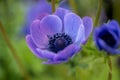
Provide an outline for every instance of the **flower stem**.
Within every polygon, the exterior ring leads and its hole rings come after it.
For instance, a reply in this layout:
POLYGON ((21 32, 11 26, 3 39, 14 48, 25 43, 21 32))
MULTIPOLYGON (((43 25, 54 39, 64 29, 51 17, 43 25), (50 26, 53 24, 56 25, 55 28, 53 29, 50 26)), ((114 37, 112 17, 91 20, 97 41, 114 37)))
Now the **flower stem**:
POLYGON ((108 76, 108 80, 112 80, 112 63, 111 58, 112 57, 108 56, 108 61, 109 71, 108 76))
POLYGON ((54 14, 55 8, 55 2, 56 4, 55 0, 51 0, 52 7, 52 11, 54 14))
POLYGON ((104 1, 100 0, 98 2, 98 7, 95 19, 94 24, 95 27, 96 25, 97 27, 98 23, 100 17, 102 6, 102 2, 104 1))
POLYGON ((30 80, 28 75, 24 68, 24 67, 21 61, 16 52, 16 51, 13 46, 8 36, 7 35, 7 34, 1 22, 0 23, 0 32, 1 32, 6 43, 9 48, 10 49, 15 60, 17 62, 20 69, 21 73, 24 77, 25 79, 23 80, 30 80))
POLYGON ((71 60, 70 63, 70 70, 72 70, 72 74, 73 80, 77 80, 76 75, 76 63, 75 62, 71 60))

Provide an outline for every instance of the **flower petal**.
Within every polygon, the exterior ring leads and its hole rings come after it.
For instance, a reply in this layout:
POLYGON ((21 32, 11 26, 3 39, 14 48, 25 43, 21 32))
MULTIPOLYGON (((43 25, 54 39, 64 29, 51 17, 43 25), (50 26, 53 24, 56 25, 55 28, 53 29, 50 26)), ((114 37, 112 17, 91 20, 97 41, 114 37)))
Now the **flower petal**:
POLYGON ((109 29, 113 30, 120 39, 120 30, 118 22, 114 20, 113 20, 109 22, 108 25, 109 29))
POLYGON ((108 46, 107 45, 103 40, 100 39, 98 40, 103 49, 108 52, 108 54, 114 55, 115 54, 120 54, 120 50, 112 48, 108 46))
MULTIPOLYGON (((72 37, 73 41, 74 43, 78 34, 79 28, 83 27, 81 26, 82 22, 81 18, 75 14, 74 13, 70 13, 66 15, 64 19, 64 27, 65 33, 66 33, 72 37)), ((81 36, 85 33, 83 33, 79 36, 81 36)), ((83 32, 83 31, 82 30, 82 32, 83 32)))
POLYGON ((112 20, 107 24, 113 27, 111 28, 116 30, 117 29, 119 29, 119 25, 117 21, 116 20, 112 20))
POLYGON ((49 15, 45 17, 41 20, 40 25, 40 30, 46 35, 52 35, 56 33, 60 33, 62 30, 62 22, 58 16, 54 15, 49 15))
POLYGON ((53 60, 53 59, 56 55, 56 54, 47 50, 42 49, 44 50, 37 48, 37 50, 40 54, 41 52, 41 56, 42 54, 43 58, 53 60))
POLYGON ((58 8, 55 12, 54 14, 58 16, 62 21, 63 23, 64 17, 65 15, 70 12, 70 11, 63 8, 58 8))
POLYGON ((87 16, 86 15, 83 19, 83 23, 85 28, 85 36, 87 40, 89 36, 92 31, 93 27, 93 23, 92 18, 91 18, 87 16))
POLYGON ((116 44, 115 43, 113 47, 116 48, 119 46, 119 38, 118 37, 113 31, 109 30, 108 30, 111 35, 112 35, 115 40, 116 44))
POLYGON ((30 28, 31 34, 32 39, 37 46, 37 47, 42 48, 43 48, 47 47, 48 41, 47 35, 46 37, 41 31, 40 28, 40 20, 36 19, 38 20, 35 20, 32 24, 30 28))
POLYGON ((84 32, 85 33, 84 25, 82 24, 81 24, 78 30, 75 42, 75 44, 79 45, 78 46, 82 44, 85 44, 86 40, 85 36, 84 32))
POLYGON ((27 35, 26 37, 26 41, 28 46, 30 49, 34 54, 35 55, 40 58, 43 59, 44 58, 37 50, 36 51, 37 47, 33 42, 30 35, 27 35))
POLYGON ((100 30, 99 28, 95 28, 94 31, 93 38, 95 42, 95 43, 100 50, 102 49, 102 48, 99 43, 98 41, 99 37, 98 34, 99 36, 100 30))
POLYGON ((56 54, 51 52, 44 49, 44 50, 37 48, 37 47, 33 42, 30 35, 27 35, 26 39, 28 46, 34 54, 38 57, 42 59, 48 59, 52 60, 55 55, 56 57, 56 54))
POLYGON ((70 45, 63 50, 63 51, 58 52, 56 56, 54 57, 54 61, 65 61, 69 59, 74 55, 80 50, 80 47, 74 44, 72 44, 70 45))

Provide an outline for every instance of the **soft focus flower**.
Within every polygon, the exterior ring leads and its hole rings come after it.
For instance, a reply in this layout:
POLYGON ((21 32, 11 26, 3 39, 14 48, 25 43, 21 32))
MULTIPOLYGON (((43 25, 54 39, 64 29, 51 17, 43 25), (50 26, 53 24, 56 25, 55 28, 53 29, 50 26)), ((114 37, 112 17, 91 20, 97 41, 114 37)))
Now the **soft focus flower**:
POLYGON ((25 35, 30 33, 30 32, 29 28, 34 19, 36 19, 36 18, 40 16, 38 15, 42 15, 44 13, 50 13, 48 14, 52 13, 51 3, 50 5, 47 1, 48 0, 40 0, 35 4, 33 5, 27 13, 26 17, 26 21, 22 29, 22 33, 26 34, 25 35))
POLYGON ((64 8, 70 10, 72 10, 70 4, 69 5, 69 0, 62 0, 60 3, 59 7, 64 8))
POLYGON ((105 50, 107 53, 112 54, 119 54, 120 53, 120 49, 119 51, 118 49, 120 42, 120 30, 118 22, 114 20, 110 21, 109 23, 101 25, 100 27, 95 29, 94 34, 94 40, 96 44, 97 47, 101 50, 105 50))
MULTIPOLYGON (((51 4, 46 1, 48 0, 39 0, 38 2, 31 7, 28 11, 26 15, 25 22, 24 26, 23 26, 21 31, 23 31, 19 33, 23 33, 23 35, 31 34, 30 33, 30 29, 29 28, 34 19, 38 18, 38 17, 44 13, 48 13, 51 14, 52 12, 51 4)), ((70 7, 68 3, 68 0, 62 0, 60 3, 59 7, 66 8, 64 9, 69 9, 70 11, 70 7)))
POLYGON ((62 8, 58 8, 54 14, 46 14, 46 13, 40 17, 33 21, 33 22, 30 28, 30 35, 27 35, 26 40, 29 47, 34 54, 38 57, 42 59, 46 59, 47 61, 43 63, 48 64, 56 64, 66 62, 77 53, 80 51, 81 47, 82 44, 86 44, 85 43, 89 36, 92 30, 93 23, 91 18, 86 16, 82 19, 77 15, 67 10, 62 8))

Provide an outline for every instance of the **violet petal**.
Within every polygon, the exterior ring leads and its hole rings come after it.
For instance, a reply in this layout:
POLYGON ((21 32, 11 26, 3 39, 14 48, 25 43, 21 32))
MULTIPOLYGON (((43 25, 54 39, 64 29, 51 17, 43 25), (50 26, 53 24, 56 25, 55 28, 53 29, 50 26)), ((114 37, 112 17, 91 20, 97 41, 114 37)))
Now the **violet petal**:
POLYGON ((74 44, 72 44, 70 45, 63 50, 57 53, 58 54, 54 57, 54 61, 65 61, 69 59, 74 55, 77 53, 78 53, 78 52, 80 49, 80 47, 74 44))
POLYGON ((41 20, 40 25, 40 30, 46 35, 52 35, 56 33, 60 33, 62 30, 62 22, 58 16, 54 15, 49 15, 47 16, 46 16, 41 20))
POLYGON ((33 42, 30 35, 27 35, 26 37, 26 41, 28 46, 30 49, 34 54, 35 55, 40 58, 43 59, 44 58, 43 55, 41 55, 37 50, 36 51, 37 47, 33 42))
POLYGON ((112 48, 108 46, 107 45, 103 40, 99 39, 100 46, 102 46, 102 48, 108 52, 108 54, 114 55, 115 54, 120 54, 120 50, 112 48))
POLYGON ((120 30, 118 22, 114 20, 112 20, 107 24, 110 29, 114 31, 119 38, 120 38, 120 30))
MULTIPOLYGON (((80 17, 73 13, 68 13, 70 14, 65 15, 64 22, 64 27, 65 33, 66 33, 71 36, 71 37, 73 40, 74 43, 78 34, 79 28, 83 26, 81 26, 82 22, 82 21, 80 17)), ((80 36, 85 36, 83 34, 85 33, 81 34, 80 36)), ((82 32, 83 32, 83 31, 82 30, 82 32)))
MULTIPOLYGON (((63 24, 64 21, 64 16, 69 13, 70 13, 70 11, 63 8, 58 8, 55 12, 54 14, 58 16, 62 21, 63 24)), ((64 26, 64 24, 61 25, 64 26)), ((64 28, 63 27, 63 29, 64 29, 64 28)))
POLYGON ((81 44, 84 44, 86 40, 85 36, 84 32, 85 34, 85 29, 83 24, 81 24, 78 30, 77 35, 75 40, 75 44, 78 44, 76 45, 81 46, 81 44))
POLYGON ((44 50, 37 48, 37 51, 42 54, 43 58, 53 60, 53 59, 56 55, 56 54, 47 50, 42 49, 44 50))
POLYGON ((83 22, 85 29, 85 36, 87 40, 89 36, 92 31, 93 27, 93 22, 91 17, 86 16, 83 18, 83 22))
POLYGON ((46 37, 42 32, 41 34, 40 25, 40 20, 35 20, 32 24, 30 28, 31 34, 31 36, 34 42, 39 48, 43 48, 47 47, 48 41, 47 35, 46 37))

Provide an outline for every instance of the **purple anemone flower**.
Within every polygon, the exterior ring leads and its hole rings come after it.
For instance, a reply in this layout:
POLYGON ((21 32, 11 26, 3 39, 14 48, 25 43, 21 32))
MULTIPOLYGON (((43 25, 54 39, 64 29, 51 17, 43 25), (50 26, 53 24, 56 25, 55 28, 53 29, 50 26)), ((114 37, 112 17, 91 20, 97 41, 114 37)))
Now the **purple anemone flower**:
POLYGON ((113 20, 109 22, 109 23, 101 25, 100 27, 95 29, 94 32, 94 40, 96 44, 96 46, 100 49, 98 50, 103 50, 107 52, 108 54, 112 54, 112 55, 116 54, 120 54, 120 50, 118 50, 118 49, 120 42, 120 28, 118 27, 120 27, 117 21, 113 20))
POLYGON ((32 6, 28 12, 26 17, 26 21, 22 29, 22 34, 23 32, 26 36, 26 34, 30 34, 30 32, 29 28, 31 24, 33 21, 34 20, 38 17, 44 13, 48 13, 51 14, 52 12, 51 4, 48 3, 47 0, 39 0, 37 3, 32 6))
POLYGON ((82 43, 83 44, 85 44, 92 30, 93 24, 92 20, 89 16, 88 18, 87 16, 82 19, 77 15, 76 14, 71 12, 67 10, 62 8, 58 8, 55 12, 56 13, 50 14, 45 14, 33 21, 33 22, 30 28, 30 34, 26 36, 26 39, 28 46, 35 55, 40 58, 46 60, 46 61, 42 63, 47 64, 57 64, 61 63, 66 62, 71 58, 77 53, 80 51, 82 43))
MULTIPOLYGON (((44 13, 45 13, 49 14, 47 13, 51 14, 52 12, 51 4, 46 1, 48 0, 39 0, 38 2, 31 7, 28 11, 26 15, 26 20, 24 25, 20 33, 24 33, 22 34, 25 35, 30 34, 30 29, 29 28, 31 24, 33 21, 34 20, 44 13)), ((69 9, 70 11, 70 6, 68 4, 68 0, 63 0, 62 2, 61 0, 59 7, 66 8, 64 9, 69 9)))
POLYGON ((62 0, 59 5, 59 7, 64 8, 70 10, 72 10, 70 4, 69 5, 69 0, 62 0))

